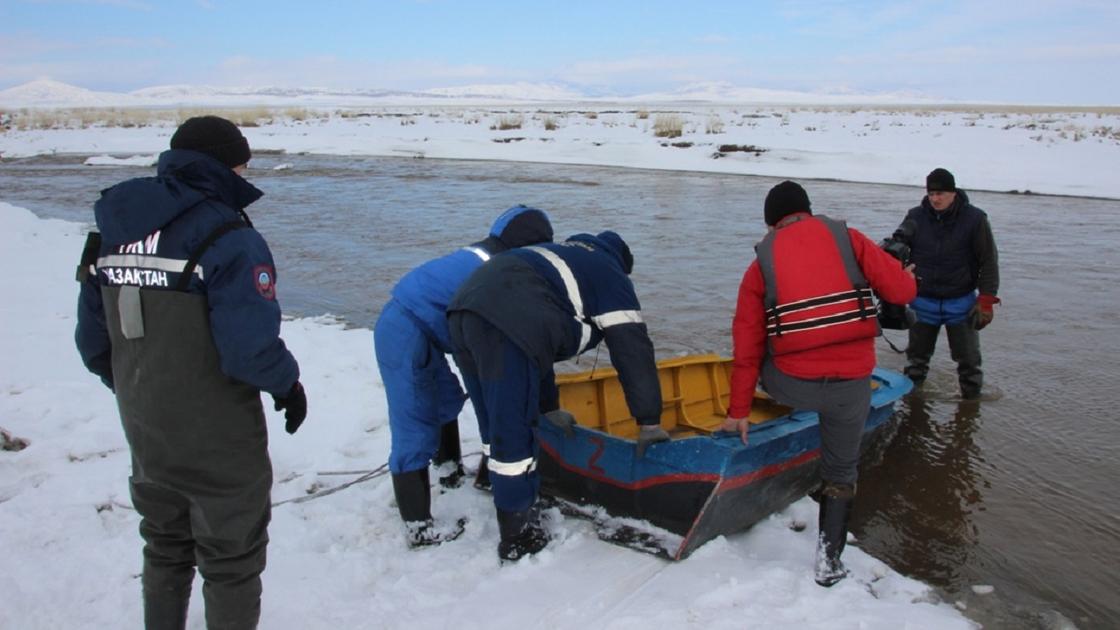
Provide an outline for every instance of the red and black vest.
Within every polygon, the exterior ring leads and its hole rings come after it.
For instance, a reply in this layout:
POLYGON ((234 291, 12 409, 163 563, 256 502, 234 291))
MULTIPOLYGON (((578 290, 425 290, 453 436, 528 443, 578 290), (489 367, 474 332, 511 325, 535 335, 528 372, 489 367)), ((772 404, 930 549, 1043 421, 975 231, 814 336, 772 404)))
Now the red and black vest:
POLYGON ((755 248, 765 287, 764 305, 766 314, 768 350, 772 356, 804 351, 829 345, 878 336, 879 331, 872 291, 856 259, 845 223, 820 215, 798 214, 783 219, 755 248))

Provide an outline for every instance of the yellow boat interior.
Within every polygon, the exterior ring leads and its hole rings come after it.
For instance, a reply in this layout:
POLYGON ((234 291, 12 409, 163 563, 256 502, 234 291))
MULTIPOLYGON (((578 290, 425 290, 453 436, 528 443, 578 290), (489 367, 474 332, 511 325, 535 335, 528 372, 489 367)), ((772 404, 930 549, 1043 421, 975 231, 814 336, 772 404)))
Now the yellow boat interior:
MULTIPOLYGON (((663 407, 661 425, 675 438, 708 434, 717 430, 726 417, 730 394, 729 390, 731 359, 712 354, 670 358, 658 362, 663 407)), ((636 438, 638 429, 634 419, 631 415, 616 371, 612 368, 601 368, 596 370, 556 375, 561 407, 574 415, 579 424, 608 434, 625 438, 636 438)), ((771 400, 764 392, 757 391, 749 420, 757 424, 788 413, 792 410, 771 400)))

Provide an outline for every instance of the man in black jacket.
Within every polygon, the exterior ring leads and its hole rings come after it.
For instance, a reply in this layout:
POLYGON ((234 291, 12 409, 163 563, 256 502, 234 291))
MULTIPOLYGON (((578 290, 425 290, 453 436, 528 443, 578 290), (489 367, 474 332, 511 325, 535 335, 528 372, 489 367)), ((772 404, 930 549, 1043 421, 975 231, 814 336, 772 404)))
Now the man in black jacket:
POLYGON ((993 320, 999 285, 998 253, 986 213, 971 204, 966 193, 956 187, 954 176, 945 168, 936 168, 927 175, 927 194, 920 205, 911 209, 891 239, 908 245, 918 278, 918 296, 911 305, 919 319, 909 330, 906 374, 918 385, 926 379, 940 327, 945 326, 953 359, 956 363, 962 398, 973 399, 980 397, 983 380, 978 332, 993 320))
POLYGON ((294 433, 306 416, 307 404, 296 361, 279 336, 281 311, 276 298, 276 274, 270 250, 243 210, 263 194, 241 177, 251 156, 248 143, 233 123, 213 115, 186 120, 171 138, 171 149, 160 156, 156 177, 132 179, 104 191, 94 207, 101 242, 90 236, 79 268, 80 292, 76 341, 85 366, 114 391, 132 457, 131 498, 141 518, 140 532, 144 540, 142 581, 145 628, 184 629, 195 564, 203 576, 206 623, 209 628, 255 629, 260 616, 261 574, 265 566, 272 472, 260 392, 271 393, 277 410, 286 409, 287 432, 294 433))
POLYGON ((459 289, 447 309, 453 351, 478 417, 496 507, 500 533, 499 558, 511 561, 538 552, 548 544, 548 535, 539 520, 536 504, 539 479, 536 469, 538 445, 532 429, 542 415, 548 420, 561 425, 575 421, 559 408, 559 394, 554 380, 553 363, 574 357, 605 340, 621 382, 629 409, 639 424, 638 456, 650 445, 670 438, 660 426, 661 395, 653 349, 629 275, 634 262, 627 244, 613 231, 596 235, 578 234, 561 243, 547 243, 510 250, 498 255, 474 272, 459 289))

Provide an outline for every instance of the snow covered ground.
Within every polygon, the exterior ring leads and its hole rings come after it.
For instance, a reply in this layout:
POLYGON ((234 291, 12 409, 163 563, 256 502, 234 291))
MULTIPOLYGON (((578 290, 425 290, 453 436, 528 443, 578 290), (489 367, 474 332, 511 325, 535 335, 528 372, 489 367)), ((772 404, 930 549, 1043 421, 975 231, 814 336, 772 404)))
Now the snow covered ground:
POLYGON ((1120 198, 1120 107, 1054 109, 991 105, 911 104, 888 98, 854 100, 831 96, 813 105, 808 94, 747 91, 709 86, 683 94, 651 95, 620 100, 584 99, 554 91, 532 92, 533 98, 468 97, 461 95, 343 95, 312 92, 290 94, 210 92, 170 87, 122 95, 107 95, 49 83, 0 91, 0 108, 14 112, 11 130, 0 134, 0 158, 64 153, 144 159, 165 149, 179 117, 217 109, 233 117, 246 117, 251 125, 244 129, 254 151, 522 161, 763 175, 797 179, 813 178, 922 186, 926 174, 935 167, 948 167, 965 190, 1012 191, 1120 198), (680 137, 656 137, 658 128, 680 128, 680 137))
MULTIPOLYGON (((900 575, 852 545, 843 556, 855 575, 831 589, 819 588, 811 578, 816 505, 805 499, 741 535, 713 540, 684 562, 672 563, 598 541, 589 523, 553 513, 555 541, 541 555, 503 568, 496 557, 497 530, 490 496, 467 486, 434 498, 436 517, 468 516, 467 532, 456 542, 421 551, 406 551, 388 478, 377 476, 327 496, 274 508, 261 628, 301 629, 378 628, 699 628, 946 629, 975 627, 950 604, 939 602, 926 586, 900 575), (793 520, 809 524, 801 533, 789 528, 793 520)), ((35 217, 31 212, 0 202, 0 228, 7 243, 0 251, 0 292, 9 297, 0 305, 0 427, 30 444, 20 451, 0 451, 0 538, 4 543, 0 588, 0 628, 112 628, 141 626, 139 522, 128 498, 129 457, 112 394, 83 369, 73 344, 77 285, 72 278, 84 236, 80 225, 35 217)), ((282 335, 300 361, 311 407, 307 421, 294 437, 281 431, 282 417, 269 411, 275 474, 274 501, 280 502, 344 484, 386 463, 389 443, 385 397, 373 360, 371 332, 320 319, 285 321, 282 335)), ((467 453, 479 450, 469 405, 461 418, 467 453)), ((197 579, 188 627, 204 627, 197 579)))

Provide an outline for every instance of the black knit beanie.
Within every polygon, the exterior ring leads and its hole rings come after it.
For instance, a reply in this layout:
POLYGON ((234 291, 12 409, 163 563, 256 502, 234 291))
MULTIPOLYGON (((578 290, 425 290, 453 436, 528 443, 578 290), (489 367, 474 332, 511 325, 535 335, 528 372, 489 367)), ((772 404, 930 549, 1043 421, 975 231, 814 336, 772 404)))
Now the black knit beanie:
POLYGON ((936 168, 927 175, 926 182, 926 186, 927 192, 939 191, 950 192, 956 192, 955 179, 952 173, 943 168, 936 168))
POLYGON ((764 216, 767 226, 774 226, 783 218, 791 214, 802 212, 811 213, 811 205, 806 191, 797 183, 787 180, 773 187, 767 195, 764 204, 764 216))
POLYGON ((228 167, 232 168, 248 163, 251 157, 251 152, 247 141, 233 122, 217 116, 207 115, 208 116, 193 117, 182 123, 171 138, 170 148, 193 150, 204 153, 216 159, 228 167))

